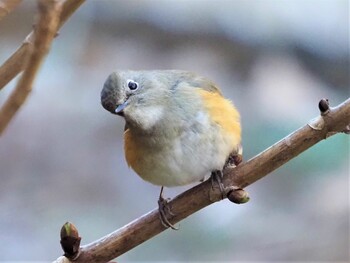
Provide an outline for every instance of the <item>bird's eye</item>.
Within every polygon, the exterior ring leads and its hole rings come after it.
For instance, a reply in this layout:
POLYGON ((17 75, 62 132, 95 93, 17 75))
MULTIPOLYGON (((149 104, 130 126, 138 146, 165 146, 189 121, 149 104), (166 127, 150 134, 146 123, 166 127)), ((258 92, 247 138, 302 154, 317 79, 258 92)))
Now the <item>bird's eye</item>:
POLYGON ((134 91, 135 90, 139 87, 139 84, 136 82, 132 80, 128 80, 127 83, 128 83, 128 87, 129 89, 134 91))

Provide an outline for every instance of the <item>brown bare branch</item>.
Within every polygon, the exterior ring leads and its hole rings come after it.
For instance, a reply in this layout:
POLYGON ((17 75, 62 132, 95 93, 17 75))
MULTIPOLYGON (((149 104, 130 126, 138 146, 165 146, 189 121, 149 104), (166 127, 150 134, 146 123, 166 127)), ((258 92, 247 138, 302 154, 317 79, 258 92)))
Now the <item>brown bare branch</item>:
POLYGON ((55 0, 45 1, 47 0, 38 0, 39 19, 34 34, 34 41, 33 45, 30 45, 29 55, 25 64, 25 70, 13 92, 0 110, 0 135, 4 130, 10 121, 24 102, 31 91, 34 80, 41 64, 44 58, 48 52, 52 41, 56 33, 59 19, 59 15, 61 11, 62 5, 55 0))
POLYGON ((1 0, 0 3, 0 21, 7 15, 11 12, 16 8, 18 4, 20 4, 22 0, 1 0))
MULTIPOLYGON (((20 47, 16 50, 14 54, 3 63, 0 67, 0 90, 5 86, 24 69, 25 63, 31 47, 33 40, 34 31, 32 31, 26 38, 20 47)), ((85 2, 85 0, 66 0, 63 4, 62 11, 60 15, 59 24, 58 28, 60 28, 76 10, 79 6, 85 2)), ((9 0, 10 3, 13 0, 9 0)))
MULTIPOLYGON (((329 110, 299 129, 248 161, 233 168, 227 168, 224 172, 224 182, 225 186, 237 189, 245 187, 257 181, 312 146, 331 135, 344 131, 350 123, 350 98, 338 106, 329 110)), ((57 259, 55 263, 70 262, 78 263, 83 262, 87 263, 91 262, 98 263, 107 262, 121 255, 147 240, 160 233, 166 229, 159 220, 159 216, 158 209, 154 209, 148 213, 110 234, 88 245, 81 247, 79 257, 73 261, 63 256, 57 259)), ((211 182, 206 181, 175 197, 169 204, 171 210, 174 215, 168 219, 173 225, 197 211, 215 202, 221 200, 221 192, 217 189, 212 189, 211 182)))

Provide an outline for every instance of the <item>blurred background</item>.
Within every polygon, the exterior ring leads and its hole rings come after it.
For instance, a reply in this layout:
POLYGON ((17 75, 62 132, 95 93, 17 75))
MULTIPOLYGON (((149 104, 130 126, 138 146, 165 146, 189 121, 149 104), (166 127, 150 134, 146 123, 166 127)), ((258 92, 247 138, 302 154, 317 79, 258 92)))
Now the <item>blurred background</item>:
MULTIPOLYGON (((73 222, 79 230, 83 245, 91 242, 128 223, 156 207, 159 188, 143 181, 126 165, 123 154, 123 119, 108 113, 100 106, 100 91, 107 76, 116 69, 180 69, 194 71, 215 81, 227 97, 234 101, 242 115, 244 158, 247 160, 303 125, 319 114, 317 105, 320 98, 328 98, 333 107, 349 97, 349 2, 345 0, 326 0, 288 1, 266 0, 169 1, 131 0, 127 1, 86 1, 62 28, 36 80, 30 97, 0 139, 0 261, 52 261, 62 254, 59 242, 59 230, 66 221, 73 222)), ((120 257, 117 262, 186 261, 250 261, 349 262, 349 137, 341 134, 323 141, 248 188, 251 198, 249 203, 238 206, 226 201, 212 205, 181 222, 179 231, 168 230, 120 257)), ((1 64, 14 52, 31 30, 36 10, 36 1, 23 1, 22 5, 0 22, 0 60, 1 64)), ((4 102, 14 87, 16 79, 0 92, 0 103, 4 102)), ((166 196, 173 197, 189 187, 166 189, 166 196)))

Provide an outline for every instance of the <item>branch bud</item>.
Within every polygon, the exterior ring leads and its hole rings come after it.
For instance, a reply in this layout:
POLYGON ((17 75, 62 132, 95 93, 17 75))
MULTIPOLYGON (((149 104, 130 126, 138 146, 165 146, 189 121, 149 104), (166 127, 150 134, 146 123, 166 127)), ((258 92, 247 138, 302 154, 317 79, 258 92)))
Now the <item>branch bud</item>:
POLYGON ((236 189, 235 189, 228 192, 227 197, 231 202, 238 204, 242 204, 248 202, 250 199, 249 194, 244 190, 240 188, 236 189))
POLYGON ((81 237, 79 237, 79 234, 77 229, 72 223, 68 222, 67 222, 62 226, 60 234, 61 240, 60 239, 61 246, 64 252, 64 256, 65 256, 70 259, 75 259, 78 257, 79 253, 81 237))
POLYGON ((318 105, 319 109, 321 113, 321 115, 324 115, 328 113, 329 111, 329 100, 327 99, 321 99, 318 105))

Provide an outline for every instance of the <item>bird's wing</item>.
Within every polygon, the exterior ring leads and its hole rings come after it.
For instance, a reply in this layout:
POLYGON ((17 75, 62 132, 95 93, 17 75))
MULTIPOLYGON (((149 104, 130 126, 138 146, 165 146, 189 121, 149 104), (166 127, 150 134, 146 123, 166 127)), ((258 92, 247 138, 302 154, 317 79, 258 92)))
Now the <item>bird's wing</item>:
POLYGON ((215 83, 208 79, 197 75, 193 73, 189 72, 179 72, 178 84, 184 84, 188 87, 199 88, 209 92, 216 93, 222 96, 222 94, 220 90, 216 85, 215 83))

